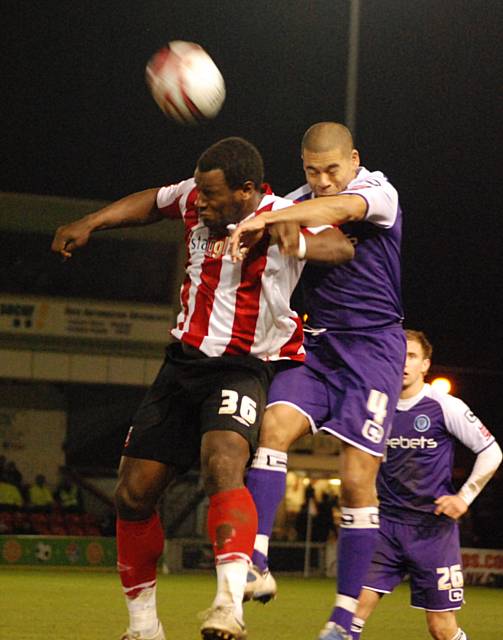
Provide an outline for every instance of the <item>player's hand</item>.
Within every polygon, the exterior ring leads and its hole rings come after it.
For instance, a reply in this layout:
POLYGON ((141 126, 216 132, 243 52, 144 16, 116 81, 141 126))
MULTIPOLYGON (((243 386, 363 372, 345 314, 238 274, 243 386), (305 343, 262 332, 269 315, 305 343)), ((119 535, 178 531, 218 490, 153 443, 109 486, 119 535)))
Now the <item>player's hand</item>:
POLYGON ((435 499, 436 508, 434 513, 437 515, 443 514, 456 520, 466 513, 468 509, 468 506, 463 499, 456 495, 445 495, 435 499))
POLYGON ((276 223, 268 227, 272 240, 278 244, 280 251, 283 255, 293 256, 297 256, 299 249, 299 241, 300 225, 299 224, 291 222, 276 223))
POLYGON ((231 258, 233 262, 242 261, 246 256, 250 248, 259 242, 263 236, 266 226, 265 220, 261 220, 261 216, 257 216, 239 224, 232 233, 230 243, 231 258))
POLYGON ((51 246, 52 251, 61 255, 64 260, 71 258, 74 250, 84 245, 88 242, 92 229, 89 224, 85 219, 81 219, 67 225, 62 226, 57 229, 51 246))

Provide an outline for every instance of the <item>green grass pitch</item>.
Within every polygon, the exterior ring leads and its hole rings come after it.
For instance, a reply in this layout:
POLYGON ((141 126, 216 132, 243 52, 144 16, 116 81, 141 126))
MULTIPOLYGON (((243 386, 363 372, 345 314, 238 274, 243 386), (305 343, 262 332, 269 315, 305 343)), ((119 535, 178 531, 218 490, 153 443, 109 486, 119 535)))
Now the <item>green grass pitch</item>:
MULTIPOLYGON (((63 570, 45 570, 1 569, 0 574, 0 638, 22 640, 118 640, 126 625, 126 612, 117 576, 113 573, 63 570)), ((245 614, 250 640, 315 640, 333 602, 334 584, 330 579, 305 579, 279 576, 280 591, 276 601, 265 606, 255 603, 245 604, 245 614)), ((160 575, 158 585, 159 612, 169 640, 199 640, 197 612, 209 607, 214 593, 215 584, 212 575, 160 575)), ((408 586, 402 585, 395 593, 384 598, 365 630, 361 640, 419 640, 428 638, 423 612, 408 607, 408 586)), ((472 640, 503 640, 503 590, 479 587, 468 587, 465 594, 466 604, 457 618, 472 640)))

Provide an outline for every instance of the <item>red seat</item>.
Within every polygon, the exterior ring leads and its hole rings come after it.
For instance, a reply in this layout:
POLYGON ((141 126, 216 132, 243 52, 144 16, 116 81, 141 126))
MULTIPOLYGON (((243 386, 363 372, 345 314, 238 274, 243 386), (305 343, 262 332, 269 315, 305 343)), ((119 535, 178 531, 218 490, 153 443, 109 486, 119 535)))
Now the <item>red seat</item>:
POLYGON ((73 524, 68 524, 67 527, 68 535, 75 536, 81 536, 85 535, 85 532, 83 528, 77 525, 73 524))
POLYGON ((51 535, 52 531, 48 524, 44 523, 32 523, 32 525, 33 533, 37 535, 51 535))
POLYGON ((68 535, 67 528, 61 525, 55 524, 50 526, 50 532, 54 535, 60 535, 64 536, 68 535))
POLYGON ((24 534, 32 532, 32 526, 30 518, 30 514, 20 511, 13 513, 13 518, 12 522, 13 528, 16 533, 24 534))
POLYGON ((39 525, 42 524, 47 524, 48 520, 48 516, 46 513, 38 512, 34 512, 29 515, 30 520, 33 526, 39 525))
POLYGON ((102 534, 100 529, 95 525, 86 525, 85 530, 85 535, 92 536, 101 536, 102 534))
POLYGON ((68 513, 70 514, 65 514, 65 518, 64 518, 67 525, 71 525, 80 526, 83 524, 82 515, 77 513, 68 513))
POLYGON ((96 526, 97 522, 96 523, 96 518, 93 514, 89 513, 83 513, 81 517, 82 522, 87 526, 96 526))
POLYGON ((54 511, 56 512, 51 512, 49 515, 49 521, 51 525, 57 525, 64 526, 64 518, 62 513, 58 511, 54 511))
POLYGON ((12 523, 14 514, 10 511, 0 511, 0 522, 5 522, 12 523))
POLYGON ((11 512, 0 512, 0 534, 9 534, 13 532, 13 520, 11 512))

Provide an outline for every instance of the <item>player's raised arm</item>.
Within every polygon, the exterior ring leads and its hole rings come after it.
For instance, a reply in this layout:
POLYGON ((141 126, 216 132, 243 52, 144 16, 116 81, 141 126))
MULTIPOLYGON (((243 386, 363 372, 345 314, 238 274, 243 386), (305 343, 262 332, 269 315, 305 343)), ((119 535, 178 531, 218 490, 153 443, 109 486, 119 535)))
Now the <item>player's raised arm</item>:
POLYGON ((74 250, 86 244, 91 234, 95 231, 120 227, 150 224, 159 221, 162 217, 156 205, 158 187, 131 194, 93 213, 87 215, 69 224, 62 226, 57 229, 51 246, 51 250, 61 255, 66 259, 70 258, 74 250))
POLYGON ((273 224, 293 222, 305 227, 312 226, 331 225, 338 226, 347 222, 363 220, 367 211, 367 203, 365 199, 358 195, 343 194, 312 199, 278 211, 266 212, 252 219, 247 220, 238 225, 231 237, 231 254, 235 260, 239 259, 241 246, 250 246, 258 232, 273 224))

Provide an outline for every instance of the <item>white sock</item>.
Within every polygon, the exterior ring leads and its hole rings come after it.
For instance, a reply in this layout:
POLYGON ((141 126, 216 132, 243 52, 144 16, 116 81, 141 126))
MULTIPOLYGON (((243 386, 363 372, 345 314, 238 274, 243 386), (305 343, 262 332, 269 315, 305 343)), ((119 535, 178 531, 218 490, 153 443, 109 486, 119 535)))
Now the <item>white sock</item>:
POLYGON ((263 554, 266 558, 268 557, 269 537, 264 534, 257 534, 255 538, 254 546, 254 550, 256 550, 263 554))
POLYGON ((159 622, 157 615, 156 604, 156 586, 142 590, 137 597, 133 598, 126 597, 126 602, 129 613, 129 629, 134 632, 139 632, 146 637, 153 636, 157 633, 159 622))
POLYGON ((358 618, 355 615, 352 620, 351 629, 350 629, 352 633, 356 633, 361 634, 363 630, 363 628, 365 624, 365 620, 358 618))
POLYGON ((239 620, 243 620, 243 599, 248 569, 248 563, 241 561, 236 561, 216 565, 217 581, 217 593, 212 606, 232 605, 234 614, 239 620))

